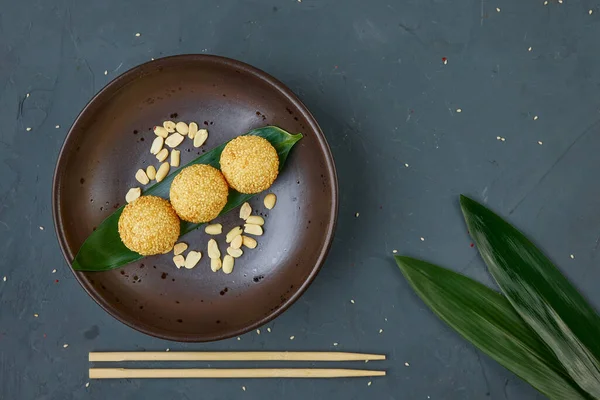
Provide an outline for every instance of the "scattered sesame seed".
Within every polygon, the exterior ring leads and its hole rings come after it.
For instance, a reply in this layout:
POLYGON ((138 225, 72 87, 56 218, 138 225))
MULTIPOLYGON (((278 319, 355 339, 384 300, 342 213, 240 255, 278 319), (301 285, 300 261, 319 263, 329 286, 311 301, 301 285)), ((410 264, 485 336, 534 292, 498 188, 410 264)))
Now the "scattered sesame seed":
POLYGON ((256 332, 259 336, 261 332, 260 333, 260 329, 257 329, 256 332))
POLYGON ((372 382, 370 380, 367 385, 367 386, 371 386, 372 382))
POLYGON ((60 125, 56 125, 55 128, 58 129, 60 128, 60 125))
POLYGON ((66 348, 70 345, 66 344, 65 344, 64 343, 63 348, 66 348))
POLYGON ((39 229, 43 231, 44 229, 44 227, 43 226, 39 226, 39 229))
POLYGON ((271 329, 269 326, 267 329, 267 332, 271 333, 271 329))
POLYGON ((425 241, 425 238, 423 237, 420 238, 421 241, 425 241))
POLYGON ((407 367, 408 367, 411 365, 407 362, 406 362, 403 364, 407 367))
POLYGON ((463 110, 459 108, 457 109, 456 110, 457 113, 461 113, 462 111, 463 110))
POLYGON ((408 168, 410 166, 408 165, 410 164, 406 163, 403 165, 408 168))
POLYGON ((3 278, 3 282, 6 282, 7 281, 7 277, 5 275, 3 278))
POLYGON ((355 301, 352 299, 349 301, 353 304, 355 304, 355 301))
POLYGON ((35 318, 38 318, 40 316, 36 313, 33 314, 35 318))
POLYGON ((558 3, 561 4, 563 3, 563 0, 558 0, 558 3))
POLYGON ((357 212, 355 215, 355 217, 359 217, 360 214, 357 212))
POLYGON ((380 329, 379 332, 379 334, 383 333, 383 329, 380 329))
POLYGON ((501 140, 503 143, 506 139, 505 138, 501 138, 501 140))
POLYGON ((91 385, 90 384, 88 381, 85 385, 86 389, 87 388, 91 385))
POLYGON ((339 343, 335 342, 334 341, 333 346, 338 346, 338 344, 339 343))
POLYGON ((26 98, 30 97, 30 95, 28 92, 26 95, 26 98))
POLYGON ((571 254, 570 257, 572 259, 574 259, 575 258, 573 254, 571 254))
POLYGON ((394 254, 398 253, 398 251, 394 249, 393 252, 394 254))
POLYGON ((593 11, 591 8, 588 13, 590 14, 588 15, 592 15, 593 11))
POLYGON ((153 61, 156 59, 152 58, 150 59, 153 61))
POLYGON ((444 57, 443 59, 443 63, 445 66, 448 62, 447 58, 444 57))
POLYGON ((239 337, 237 337, 237 340, 240 341, 242 339, 239 337))
POLYGON ((58 270, 54 269, 52 271, 53 274, 57 272, 56 271, 58 270))
POLYGON ((538 119, 538 116, 537 115, 533 117, 533 119, 534 121, 538 119))
POLYGON ((171 350, 168 348, 164 351, 169 352, 171 350))
POLYGON ((385 319, 383 320, 387 322, 389 320, 387 318, 383 318, 385 319))
POLYGON ((545 6, 548 5, 548 0, 544 1, 543 5, 545 6))
POLYGON ((141 33, 136 33, 135 35, 136 37, 140 37, 141 35, 141 33))
POLYGON ((108 71, 106 69, 104 72, 104 75, 108 75, 108 71))
POLYGON ((290 340, 294 340, 295 336, 290 336, 290 340))
POLYGON ((246 387, 244 386, 242 386, 242 390, 245 391, 246 391, 246 387))
POLYGON ((26 131, 30 131, 33 129, 31 127, 27 127, 26 130, 26 131))
POLYGON ((502 10, 501 9, 497 7, 496 10, 498 13, 502 10))
POLYGON ((541 145, 544 143, 542 141, 538 141, 538 144, 541 145))
POLYGON ((365 363, 368 363, 369 361, 370 360, 365 360, 365 363))
MULTIPOLYGON (((530 53, 532 51, 532 47, 529 47, 528 50, 530 53)), ((547 3, 547 2, 546 1, 546 3, 547 3)))

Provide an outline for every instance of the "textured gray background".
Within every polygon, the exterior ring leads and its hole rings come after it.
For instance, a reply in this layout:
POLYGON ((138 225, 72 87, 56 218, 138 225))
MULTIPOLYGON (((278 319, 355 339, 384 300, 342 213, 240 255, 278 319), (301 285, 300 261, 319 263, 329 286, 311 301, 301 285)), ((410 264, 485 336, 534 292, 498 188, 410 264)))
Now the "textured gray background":
POLYGON ((0 399, 299 399, 316 398, 345 399, 530 399, 542 396, 471 346, 431 314, 409 288, 391 259, 392 249, 438 263, 492 284, 468 237, 457 204, 459 192, 486 202, 533 238, 598 308, 599 304, 597 256, 600 237, 599 131, 600 3, 590 0, 543 4, 543 0, 419 0, 390 2, 349 0, 125 1, 0 1, 0 399), (87 101, 113 77, 151 58, 184 53, 210 53, 236 58, 268 71, 291 87, 313 112, 325 132, 337 162, 340 190, 339 224, 330 256, 314 284, 292 308, 269 325, 273 333, 249 333, 240 339, 202 345, 172 343, 145 336, 122 325, 99 308, 78 285, 61 255, 51 223, 51 178, 57 155, 70 124, 87 101), (340 350, 386 352, 388 377, 369 380, 93 381, 87 389, 88 350, 204 350, 331 349, 336 341, 340 350))

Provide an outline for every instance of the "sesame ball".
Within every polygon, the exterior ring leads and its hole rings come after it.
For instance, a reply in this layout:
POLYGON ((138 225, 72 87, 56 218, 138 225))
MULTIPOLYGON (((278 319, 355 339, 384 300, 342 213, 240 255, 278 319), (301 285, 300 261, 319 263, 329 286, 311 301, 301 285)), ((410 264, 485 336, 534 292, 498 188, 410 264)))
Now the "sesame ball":
POLYGON ((167 253, 172 249, 180 234, 180 220, 171 205, 167 200, 154 196, 142 196, 134 201, 126 205, 119 219, 118 226, 118 230, 122 241, 127 248, 144 256, 167 253))
POLYGON ((181 219, 194 223, 200 223, 207 222, 217 217, 227 202, 229 188, 225 179, 219 170, 209 165, 201 164, 196 164, 185 168, 174 178, 170 190, 170 200, 175 210, 181 219))
POLYGON ((278 175, 279 167, 279 158, 277 152, 268 140, 258 136, 248 135, 237 137, 228 143, 221 154, 220 162, 222 172, 230 186, 239 192, 247 194, 251 194, 258 193, 267 189, 272 185, 278 175))

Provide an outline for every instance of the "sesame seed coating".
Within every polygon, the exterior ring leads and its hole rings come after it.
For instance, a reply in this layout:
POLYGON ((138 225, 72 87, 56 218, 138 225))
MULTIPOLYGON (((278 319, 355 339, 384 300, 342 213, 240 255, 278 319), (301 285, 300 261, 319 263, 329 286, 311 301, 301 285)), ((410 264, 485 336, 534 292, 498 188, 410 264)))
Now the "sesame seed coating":
POLYGON ((207 222, 217 217, 227 202, 229 188, 225 179, 219 170, 209 165, 201 164, 196 164, 185 168, 174 178, 170 190, 170 199, 173 206, 180 218, 186 221, 197 223, 207 222))
POLYGON ((222 172, 230 186, 241 193, 251 194, 258 193, 269 188, 273 183, 277 177, 279 169, 279 158, 275 149, 268 140, 258 136, 248 135, 237 137, 228 143, 221 154, 220 162, 222 172))
POLYGON ((171 205, 167 200, 154 196, 142 196, 127 205, 126 205, 119 219, 118 225, 118 229, 121 239, 127 248, 144 256, 150 255, 167 253, 172 249, 180 234, 180 220, 171 205))

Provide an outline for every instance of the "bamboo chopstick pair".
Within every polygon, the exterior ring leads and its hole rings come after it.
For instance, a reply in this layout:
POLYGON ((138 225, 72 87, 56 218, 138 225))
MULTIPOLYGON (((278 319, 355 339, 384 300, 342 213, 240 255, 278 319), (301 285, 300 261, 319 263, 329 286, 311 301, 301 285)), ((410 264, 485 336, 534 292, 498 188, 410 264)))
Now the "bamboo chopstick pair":
MULTIPOLYGON (((330 378, 353 377, 385 376, 387 372, 380 370, 336 369, 310 368, 268 368, 246 369, 146 369, 112 368, 89 368, 89 379, 149 378, 330 378)), ((385 355, 338 352, 90 352, 89 357, 90 362, 154 361, 365 361, 386 360, 385 355)))

